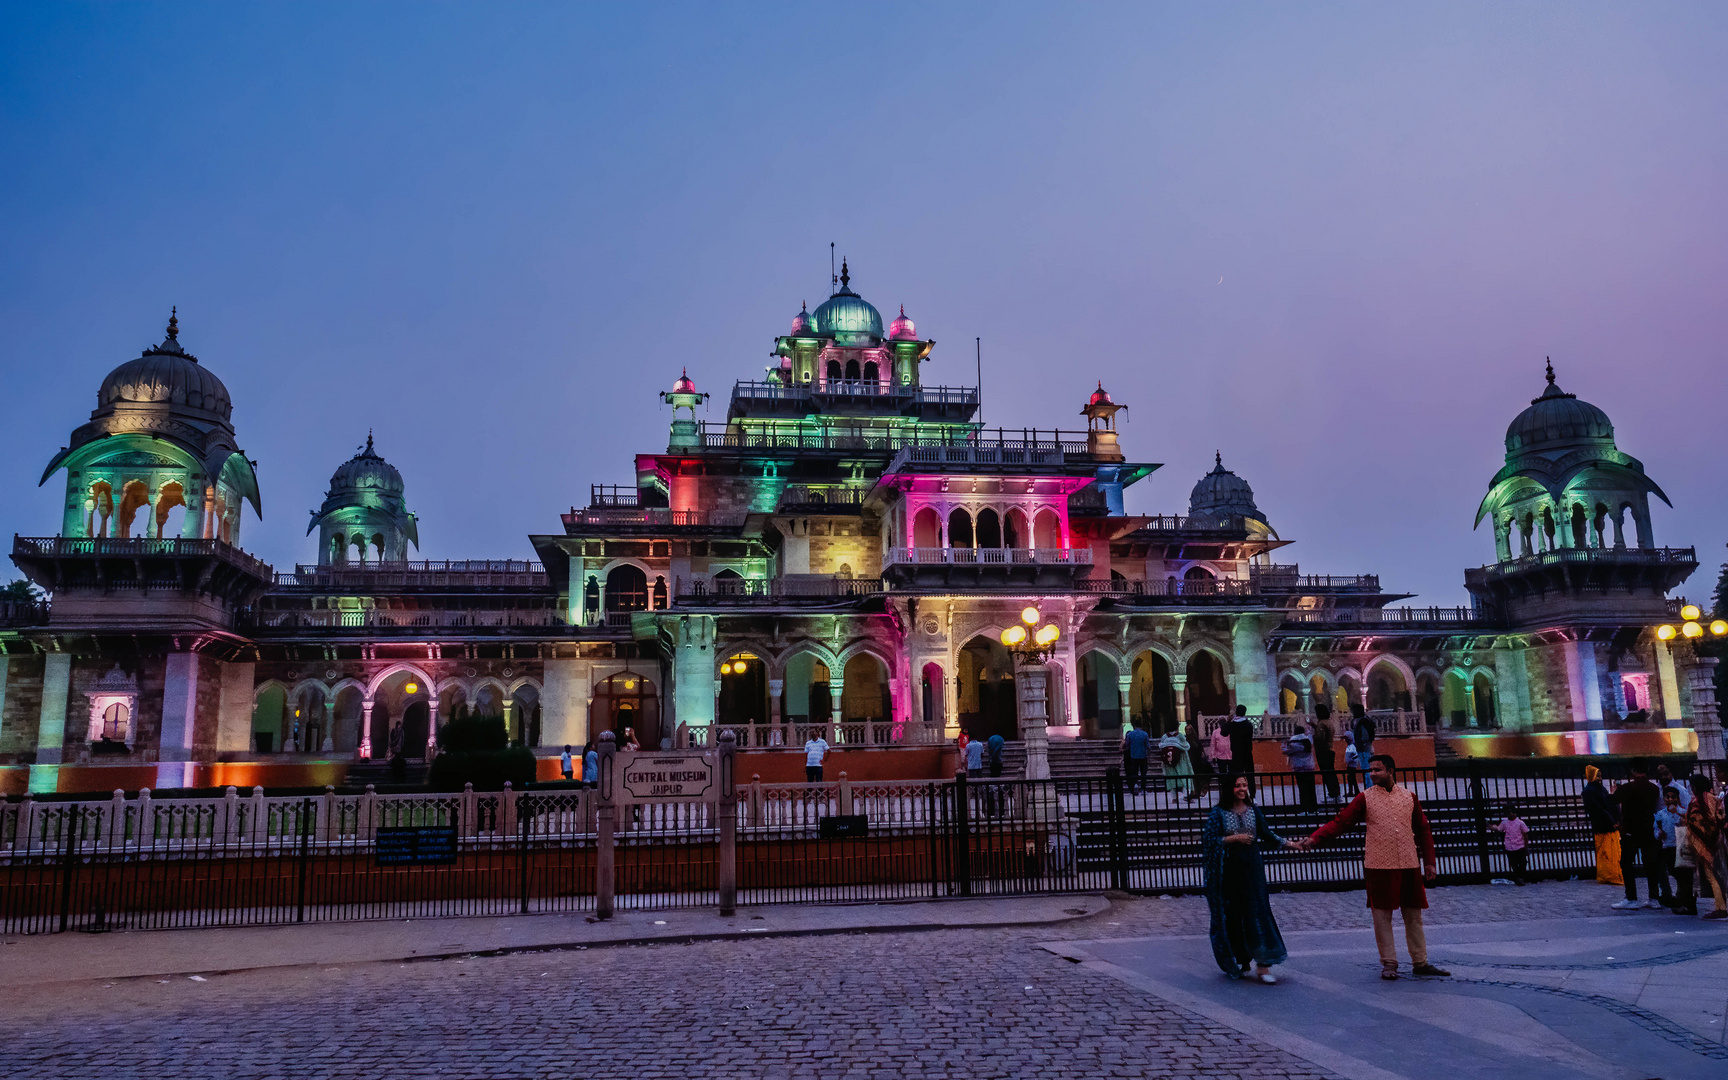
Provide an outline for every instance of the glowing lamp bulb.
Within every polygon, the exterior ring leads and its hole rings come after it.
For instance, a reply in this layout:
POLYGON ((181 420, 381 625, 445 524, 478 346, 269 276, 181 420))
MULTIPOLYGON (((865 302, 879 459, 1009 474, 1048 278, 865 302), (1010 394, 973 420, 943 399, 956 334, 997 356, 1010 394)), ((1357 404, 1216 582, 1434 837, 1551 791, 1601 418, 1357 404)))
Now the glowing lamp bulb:
POLYGON ((721 665, 721 675, 728 675, 732 673, 732 665, 730 662, 726 662, 721 665))
POLYGON ((625 680, 624 686, 627 691, 633 691, 637 685, 634 679, 625 680))
POLYGON ((1718 619, 1711 622, 1709 629, 1712 635, 1719 636, 1728 635, 1728 621, 1718 619))
POLYGON ((1669 641, 1676 637, 1677 631, 1675 627, 1671 625, 1665 624, 1660 626, 1656 630, 1656 635, 1660 641, 1669 641))
POLYGON ((411 681, 405 684, 404 689, 405 693, 411 695, 417 693, 419 688, 417 683, 411 681))
POLYGON ((1006 646, 1015 647, 1027 639, 1026 627, 1017 625, 1005 629, 1001 634, 1001 640, 1006 646))
POLYGON ((1703 627, 1698 623, 1693 621, 1689 621, 1683 624, 1681 630, 1684 636, 1689 639, 1696 639, 1703 635, 1703 627))
POLYGON ((1037 631, 1034 640, 1040 646, 1047 647, 1056 641, 1060 634, 1059 628, 1053 623, 1045 625, 1037 631))
POLYGON ((1037 608, 1033 606, 1027 606, 1021 613, 1021 619, 1028 627, 1037 625, 1041 618, 1041 614, 1037 608))
POLYGON ((1683 620, 1696 621, 1701 617, 1701 611, 1698 606, 1689 604, 1682 607, 1680 614, 1683 620))

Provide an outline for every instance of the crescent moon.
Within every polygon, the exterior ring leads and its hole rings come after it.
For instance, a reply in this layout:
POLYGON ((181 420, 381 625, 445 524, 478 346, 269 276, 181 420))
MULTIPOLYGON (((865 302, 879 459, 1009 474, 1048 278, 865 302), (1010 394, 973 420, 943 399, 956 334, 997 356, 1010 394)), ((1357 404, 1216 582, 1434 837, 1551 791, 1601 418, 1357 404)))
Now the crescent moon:
POLYGON ((1218 284, 1222 284, 1224 279, 1222 275, 1219 280, 1218 284))

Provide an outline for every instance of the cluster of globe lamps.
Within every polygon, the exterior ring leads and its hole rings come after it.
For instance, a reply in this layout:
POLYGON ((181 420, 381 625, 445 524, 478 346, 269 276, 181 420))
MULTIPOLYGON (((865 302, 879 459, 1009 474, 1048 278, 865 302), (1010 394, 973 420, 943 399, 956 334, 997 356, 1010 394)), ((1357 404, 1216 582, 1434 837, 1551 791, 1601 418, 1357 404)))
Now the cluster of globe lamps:
POLYGON ((1001 632, 1000 639, 1007 648, 1028 662, 1037 662, 1050 652, 1060 636, 1060 629, 1053 621, 1039 626, 1043 616, 1036 606, 1027 606, 1021 613, 1021 623, 1009 627, 1001 632))
POLYGON ((1702 623, 1702 612, 1698 606, 1689 604, 1682 607, 1680 614, 1683 621, 1678 627, 1672 624, 1664 624, 1656 627, 1656 637, 1666 643, 1680 636, 1693 642, 1704 637, 1707 630, 1710 635, 1717 638, 1728 636, 1728 621, 1717 619, 1706 624, 1702 623))

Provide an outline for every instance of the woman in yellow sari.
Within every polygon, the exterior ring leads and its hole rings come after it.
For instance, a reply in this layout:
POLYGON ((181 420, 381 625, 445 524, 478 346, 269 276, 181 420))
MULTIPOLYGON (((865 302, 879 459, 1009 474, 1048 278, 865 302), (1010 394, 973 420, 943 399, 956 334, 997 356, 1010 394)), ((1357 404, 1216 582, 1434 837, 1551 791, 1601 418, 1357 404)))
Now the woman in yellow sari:
POLYGON ((1586 784, 1583 791, 1583 802, 1594 836, 1596 859, 1596 882, 1620 886, 1623 882, 1620 866, 1621 849, 1617 816, 1610 796, 1600 778, 1600 770, 1594 766, 1587 766, 1585 770, 1586 784))

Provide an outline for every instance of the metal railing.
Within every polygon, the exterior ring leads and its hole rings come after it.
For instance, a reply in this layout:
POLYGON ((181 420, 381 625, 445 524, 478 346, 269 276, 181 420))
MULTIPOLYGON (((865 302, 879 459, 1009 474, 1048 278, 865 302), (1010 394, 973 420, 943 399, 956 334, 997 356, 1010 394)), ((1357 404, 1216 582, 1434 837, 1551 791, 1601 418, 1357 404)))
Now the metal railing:
POLYGON ((46 599, 38 600, 0 600, 0 626, 34 626, 47 624, 51 614, 50 602, 46 599))
POLYGON ((691 727, 680 723, 674 734, 674 746, 682 748, 705 748, 718 746, 723 733, 732 732, 740 749, 779 749, 800 750, 811 738, 821 738, 832 746, 924 746, 947 745, 949 741, 941 724, 885 720, 833 720, 822 722, 767 722, 744 724, 716 724, 691 727))
POLYGON ((816 511, 833 509, 849 512, 859 509, 863 504, 868 494, 868 489, 856 487, 788 485, 781 493, 778 506, 782 512, 793 510, 816 511))
POLYGON ((889 548, 884 565, 1091 565, 1093 560, 1091 548, 961 548, 939 547, 901 548, 889 548))
POLYGON ((576 510, 560 516, 566 528, 581 527, 629 527, 674 528, 686 527, 735 528, 744 524, 748 514, 737 512, 717 512, 649 507, 602 506, 576 510))
POLYGON ((550 582, 542 563, 526 560, 409 560, 400 562, 352 563, 325 565, 297 565, 293 573, 277 573, 274 578, 276 586, 306 588, 451 587, 545 587, 550 582))
POLYGON ((1212 597, 1216 596, 1247 597, 1258 595, 1258 583, 1251 579, 1157 579, 1138 581, 1111 579, 1089 579, 1075 584, 1085 591, 1129 598, 1151 598, 1212 597))
POLYGON ((822 575, 795 575, 769 579, 751 579, 728 577, 700 576, 689 578, 677 577, 674 583, 674 598, 678 601, 709 601, 766 602, 791 599, 851 598, 877 594, 884 590, 880 578, 850 578, 822 575))
POLYGON ((98 538, 26 537, 14 535, 14 555, 67 559, 96 557, 161 558, 215 557, 262 579, 269 580, 274 576, 270 566, 233 545, 219 539, 153 538, 98 538))
POLYGON ((1283 613, 1286 623, 1354 625, 1358 624, 1463 627, 1469 625, 1488 625, 1489 621, 1482 612, 1470 607, 1405 607, 1388 608, 1346 608, 1288 609, 1283 613))
MULTIPOLYGON (((1401 710, 1371 710, 1366 715, 1374 722, 1377 735, 1414 735, 1425 734, 1433 730, 1421 712, 1401 710)), ((1307 714, 1254 714, 1247 717, 1254 726, 1256 737, 1284 739, 1294 735, 1299 723, 1312 723, 1314 717, 1307 714)), ((1199 719, 1202 739, 1206 739, 1223 724, 1233 718, 1227 715, 1201 715, 1199 719)), ((1352 722, 1348 715, 1334 716, 1332 723, 1346 725, 1352 722)))
POLYGON ((1641 564, 1696 564, 1696 548, 1653 548, 1613 547, 1589 548, 1563 547, 1484 565, 1471 572, 1490 573, 1507 573, 1550 564, 1598 562, 1641 564))
POLYGON ((261 629, 401 628, 406 629, 445 628, 561 627, 567 625, 564 613, 561 609, 444 610, 407 610, 373 609, 349 610, 327 609, 292 611, 260 610, 246 614, 241 621, 244 626, 261 629))
MULTIPOLYGON (((0 803, 0 933, 260 924, 600 910, 597 896, 636 909, 707 905, 726 893, 720 867, 732 868, 739 903, 832 902, 1091 891, 1192 892, 1204 886, 1202 832, 1211 807, 1211 777, 1156 776, 1125 783, 1113 767, 1103 776, 1046 780, 966 777, 886 782, 742 783, 719 799, 603 801, 598 791, 567 789, 485 792, 267 797, 261 789, 214 798, 116 797, 79 802, 24 799, 0 803), (603 851, 614 856, 615 874, 605 877, 603 851)), ((1399 769, 1398 780, 1418 796, 1432 832, 1442 883, 1480 882, 1507 872, 1503 848, 1488 827, 1512 803, 1529 825, 1529 871, 1553 877, 1594 868, 1594 839, 1582 803, 1583 776, 1553 777, 1399 769)), ((1354 829, 1332 844, 1308 851, 1265 851, 1267 879, 1280 888, 1360 888, 1363 834, 1354 829)), ((1317 773, 1257 773, 1254 796, 1275 833, 1305 837, 1331 816, 1317 773)), ((1359 779, 1341 773, 1339 795, 1348 799, 1359 779)))

